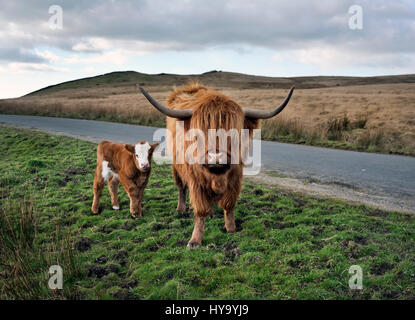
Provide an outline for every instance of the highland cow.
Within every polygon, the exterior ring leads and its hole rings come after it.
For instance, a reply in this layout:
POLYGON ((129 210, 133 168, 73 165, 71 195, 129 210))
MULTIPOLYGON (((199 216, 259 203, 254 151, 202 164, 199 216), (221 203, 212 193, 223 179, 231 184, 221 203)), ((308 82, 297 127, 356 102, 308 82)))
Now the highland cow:
MULTIPOLYGON (((202 130, 207 138, 209 129, 224 129, 225 133, 234 130, 240 133, 242 129, 249 129, 249 139, 252 139, 253 130, 260 127, 260 119, 267 119, 273 117, 282 111, 289 101, 294 89, 292 88, 285 100, 281 105, 271 110, 260 110, 243 108, 224 94, 214 91, 195 82, 183 89, 176 89, 170 93, 167 103, 168 107, 163 106, 155 100, 142 88, 139 89, 154 107, 167 116, 167 128, 171 134, 167 141, 167 146, 173 157, 172 175, 179 190, 177 210, 183 212, 186 208, 186 199, 188 189, 190 194, 190 201, 194 211, 194 228, 191 238, 188 243, 188 248, 195 248, 201 245, 204 232, 205 219, 212 213, 212 204, 217 203, 224 211, 225 228, 229 234, 236 231, 234 211, 242 186, 244 162, 243 156, 239 158, 238 163, 230 163, 232 150, 230 150, 231 142, 227 143, 227 150, 221 150, 216 146, 213 150, 209 142, 206 143, 204 153, 205 161, 190 164, 177 161, 177 155, 181 150, 186 152, 192 142, 176 138, 176 129, 179 121, 183 121, 182 125, 186 134, 193 129, 202 130), (216 161, 213 165, 211 159, 219 160, 224 158, 228 161, 225 163, 216 161)), ((244 148, 239 141, 239 155, 243 154, 240 148, 244 148)))

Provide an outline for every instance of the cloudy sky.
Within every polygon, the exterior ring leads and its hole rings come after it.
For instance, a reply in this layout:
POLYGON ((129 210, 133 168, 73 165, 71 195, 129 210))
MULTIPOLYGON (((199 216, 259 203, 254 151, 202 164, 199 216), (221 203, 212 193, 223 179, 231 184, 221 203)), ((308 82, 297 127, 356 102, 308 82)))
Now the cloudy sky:
POLYGON ((220 70, 272 76, 331 75, 373 76, 377 75, 415 73, 415 0, 409 0, 231 0, 52 0, 0 0, 0 98, 15 97, 51 84, 114 71, 131 70, 148 73, 167 73, 194 74, 214 70, 220 70), (357 28, 359 21, 353 6, 358 5, 362 10, 362 29, 357 28), (59 10, 55 10, 56 6, 62 8, 62 28, 60 28, 59 10))

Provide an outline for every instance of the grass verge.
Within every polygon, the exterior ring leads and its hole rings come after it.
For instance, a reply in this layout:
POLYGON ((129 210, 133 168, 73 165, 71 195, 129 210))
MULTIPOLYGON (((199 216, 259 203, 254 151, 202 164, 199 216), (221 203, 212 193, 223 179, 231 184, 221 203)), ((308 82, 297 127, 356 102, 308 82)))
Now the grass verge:
POLYGON ((68 299, 415 299, 415 252, 415 217, 395 212, 389 213, 361 206, 350 205, 345 202, 308 197, 269 187, 245 183, 236 211, 237 234, 230 235, 223 231, 223 212, 216 208, 212 217, 207 220, 203 248, 191 252, 185 248, 193 227, 191 212, 184 215, 175 212, 177 193, 170 172, 170 167, 154 165, 152 175, 144 196, 142 219, 134 220, 129 215, 127 195, 120 189, 120 212, 111 211, 109 193, 105 189, 101 203, 103 212, 96 216, 90 213, 96 144, 34 131, 0 127, 0 142, 4 151, 0 154, 1 254, 0 277, 0 299, 30 298, 41 299, 57 298, 68 299), (48 289, 47 272, 52 263, 63 266, 64 290, 58 292, 48 289), (349 277, 348 270, 351 265, 360 265, 363 270, 363 290, 351 290, 348 285, 349 277))

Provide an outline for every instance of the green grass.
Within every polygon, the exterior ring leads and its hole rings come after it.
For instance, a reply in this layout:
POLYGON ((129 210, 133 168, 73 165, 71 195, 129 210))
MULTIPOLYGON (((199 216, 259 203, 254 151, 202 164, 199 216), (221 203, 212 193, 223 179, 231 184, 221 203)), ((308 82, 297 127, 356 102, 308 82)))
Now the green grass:
POLYGON ((313 198, 273 188, 245 183, 236 211, 237 234, 224 233, 222 212, 216 207, 212 218, 207 219, 203 248, 189 252, 185 247, 193 228, 191 213, 179 214, 175 212, 177 192, 170 174, 170 167, 154 165, 152 175, 144 196, 142 219, 134 220, 130 217, 126 193, 120 188, 120 212, 112 211, 107 187, 101 201, 102 213, 96 217, 90 213, 96 144, 39 132, 0 127, 0 200, 1 204, 0 235, 0 298, 77 299, 365 299, 415 299, 415 217, 405 214, 384 212, 339 201, 313 198), (61 292, 47 289, 47 272, 51 264, 59 264, 63 267, 64 288, 61 292), (355 263, 363 268, 363 290, 350 290, 348 286, 348 268, 355 263), (12 267, 16 265, 20 266, 19 273, 12 267))

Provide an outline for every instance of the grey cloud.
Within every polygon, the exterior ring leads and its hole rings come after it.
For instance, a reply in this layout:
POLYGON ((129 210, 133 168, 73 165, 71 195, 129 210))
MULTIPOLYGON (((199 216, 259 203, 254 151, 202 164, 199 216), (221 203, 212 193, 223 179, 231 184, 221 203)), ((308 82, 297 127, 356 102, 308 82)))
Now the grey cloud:
POLYGON ((23 50, 24 49, 12 48, 0 48, 0 60, 3 61, 23 62, 28 63, 43 63, 47 62, 45 59, 29 51, 23 50))
POLYGON ((50 30, 45 24, 49 18, 48 9, 52 1, 0 1, 0 30, 7 30, 11 23, 28 34, 27 38, 11 33, 0 39, 0 47, 7 45, 18 48, 30 48, 38 46, 49 46, 71 51, 74 45, 94 36, 112 40, 134 40, 159 43, 173 42, 172 50, 198 50, 213 46, 232 46, 237 50, 245 46, 258 46, 274 50, 299 49, 324 44, 368 54, 407 53, 415 53, 415 3, 410 0, 389 1, 385 0, 321 0, 317 1, 303 0, 280 1, 260 0, 255 1, 235 0, 222 1, 216 0, 207 1, 203 0, 187 1, 142 0, 96 1, 75 0, 69 1, 57 0, 52 2, 63 7, 63 30, 50 30), (353 31, 348 28, 349 7, 355 4, 362 5, 364 16, 364 29, 360 31, 353 31))

